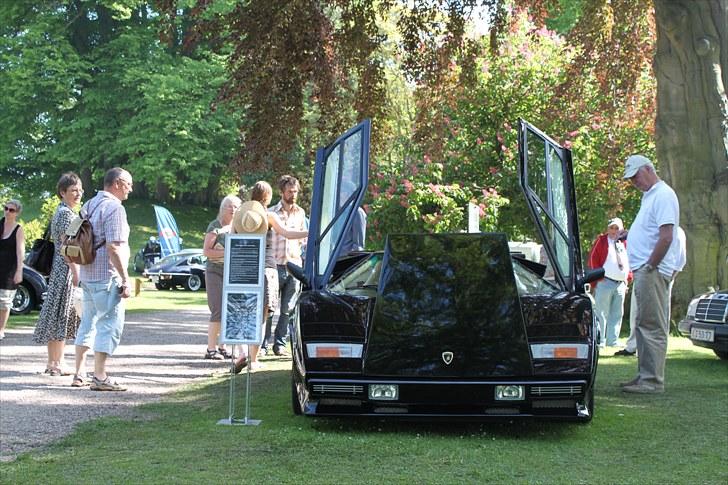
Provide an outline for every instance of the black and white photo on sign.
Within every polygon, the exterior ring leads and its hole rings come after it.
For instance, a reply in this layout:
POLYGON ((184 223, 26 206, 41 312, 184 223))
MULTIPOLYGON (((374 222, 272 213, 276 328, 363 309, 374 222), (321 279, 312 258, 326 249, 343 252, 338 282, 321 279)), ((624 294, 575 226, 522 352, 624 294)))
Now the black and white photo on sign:
POLYGON ((259 344, 262 338, 262 313, 263 295, 262 291, 252 290, 233 290, 224 292, 223 299, 221 342, 231 344, 259 344))
POLYGON ((226 238, 225 254, 224 282, 226 286, 258 286, 262 288, 264 277, 265 243, 265 235, 231 234, 226 238))

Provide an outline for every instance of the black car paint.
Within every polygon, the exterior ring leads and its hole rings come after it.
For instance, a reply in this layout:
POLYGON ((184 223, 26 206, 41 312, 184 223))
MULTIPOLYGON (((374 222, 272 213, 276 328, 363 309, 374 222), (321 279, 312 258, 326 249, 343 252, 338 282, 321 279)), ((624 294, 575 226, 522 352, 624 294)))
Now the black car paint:
MULTIPOLYGON (((508 253, 505 235, 490 236, 491 246, 482 248, 477 258, 459 258, 445 249, 421 265, 406 260, 400 269, 388 254, 378 285, 364 284, 334 292, 337 275, 353 273, 375 253, 357 261, 330 261, 338 255, 338 248, 332 244, 348 226, 352 207, 344 204, 335 213, 320 217, 323 193, 336 193, 341 179, 326 180, 326 173, 341 174, 343 146, 349 135, 359 129, 368 130, 366 122, 344 134, 335 143, 317 152, 306 268, 291 271, 307 286, 300 298, 292 336, 293 352, 292 395, 294 413, 312 415, 354 415, 428 417, 468 417, 475 418, 529 416, 590 420, 593 415, 594 384, 598 357, 595 340, 596 328, 591 302, 582 285, 601 276, 598 272, 585 274, 582 269, 570 152, 523 121, 519 125, 520 181, 550 262, 560 257, 557 267, 549 267, 552 283, 542 285, 547 291, 521 295, 514 289, 512 264, 524 268, 540 279, 548 268, 538 263, 528 263, 508 253), (313 358, 307 354, 306 343, 343 342, 363 345, 363 358, 313 358), (535 359, 529 347, 533 344, 563 343, 580 345, 589 349, 586 358, 535 359), (369 384, 397 383, 400 394, 395 401, 373 401, 366 395, 369 384), (526 396, 518 402, 495 401, 495 385, 512 384, 524 385, 526 396), (550 181, 547 190, 534 189, 528 184, 538 179, 550 181), (540 165, 529 172, 528 159, 543 156, 540 165), (452 351, 454 368, 446 367, 444 351, 452 351), (474 259, 482 260, 485 266, 472 268, 467 264, 474 259), (387 287, 394 267, 398 281, 387 287), (326 170, 331 163, 339 163, 339 169, 326 170), (534 141, 543 145, 530 153, 534 141), (323 264, 317 259, 323 247, 323 264)), ((460 238, 478 238, 484 236, 450 234, 438 236, 446 245, 460 238)))
POLYGON ((150 278, 154 282, 157 289, 161 290, 165 290, 180 286, 186 289, 194 291, 205 288, 205 260, 202 249, 187 249, 180 252, 168 256, 159 261, 144 271, 143 276, 150 278), (190 284, 190 277, 198 279, 199 287, 190 284))

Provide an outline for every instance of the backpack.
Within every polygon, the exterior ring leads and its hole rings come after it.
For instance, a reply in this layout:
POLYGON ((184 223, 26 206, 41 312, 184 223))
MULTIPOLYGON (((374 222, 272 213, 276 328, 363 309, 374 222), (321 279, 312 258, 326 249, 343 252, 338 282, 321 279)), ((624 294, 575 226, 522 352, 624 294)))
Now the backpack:
POLYGON ((87 265, 94 262, 97 250, 106 242, 103 240, 98 244, 94 244, 94 239, 93 228, 90 221, 91 213, 87 213, 86 216, 76 216, 67 227, 65 233, 61 235, 61 241, 60 254, 69 262, 83 265, 87 265))

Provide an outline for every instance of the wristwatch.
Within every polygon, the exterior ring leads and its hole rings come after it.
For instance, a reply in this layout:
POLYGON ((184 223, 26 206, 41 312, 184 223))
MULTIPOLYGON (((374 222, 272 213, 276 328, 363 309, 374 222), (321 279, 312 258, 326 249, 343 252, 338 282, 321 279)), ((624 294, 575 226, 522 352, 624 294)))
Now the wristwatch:
POLYGON ((644 266, 648 272, 651 272, 655 270, 655 268, 652 264, 648 263, 647 262, 644 266))

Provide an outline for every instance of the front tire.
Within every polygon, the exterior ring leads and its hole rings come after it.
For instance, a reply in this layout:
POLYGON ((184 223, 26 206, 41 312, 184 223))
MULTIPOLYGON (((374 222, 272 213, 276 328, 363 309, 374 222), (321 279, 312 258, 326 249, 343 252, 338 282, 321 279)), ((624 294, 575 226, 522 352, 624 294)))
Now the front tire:
POLYGON ((191 274, 189 278, 185 281, 184 286, 186 290, 195 292, 200 290, 202 286, 202 281, 199 275, 191 274))
POLYGON ((36 307, 36 301, 35 294, 32 288, 27 286, 23 281, 18 286, 12 305, 10 312, 12 314, 18 315, 27 314, 36 307))
POLYGON ((171 286, 168 282, 164 282, 160 281, 154 284, 157 290, 168 290, 172 287, 171 286))
POLYGON ((291 382, 291 396, 292 410, 294 415, 302 415, 302 410, 300 402, 298 398, 297 388, 296 386, 295 379, 292 371, 291 382))

